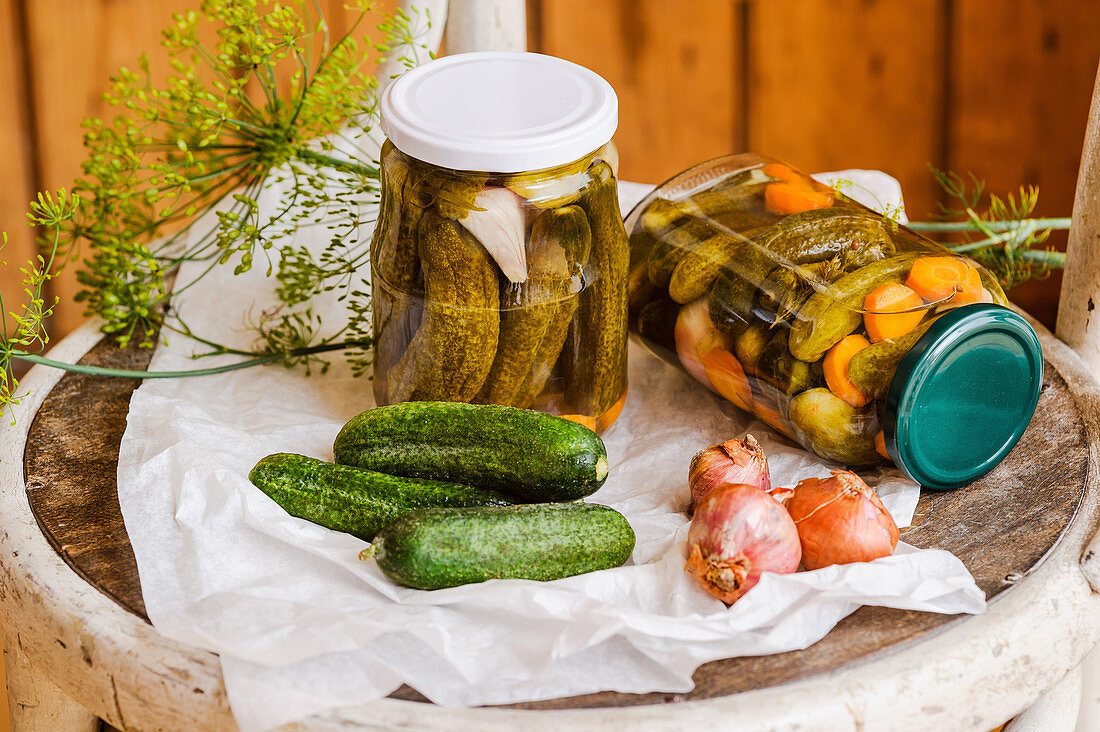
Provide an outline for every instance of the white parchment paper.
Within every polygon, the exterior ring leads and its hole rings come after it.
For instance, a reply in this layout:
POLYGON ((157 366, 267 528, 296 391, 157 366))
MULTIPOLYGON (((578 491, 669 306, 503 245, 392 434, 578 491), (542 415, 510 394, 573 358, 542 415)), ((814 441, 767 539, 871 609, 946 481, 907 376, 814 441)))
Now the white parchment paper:
MULTIPOLYGON (((146 380, 133 396, 118 467, 119 499, 138 565, 147 612, 160 634, 219 653, 230 704, 243 731, 265 730, 335 707, 367 702, 408 683, 437 704, 459 706, 516 702, 607 690, 688 692, 696 666, 723 657, 774 653, 808 647, 863 603, 952 614, 982 612, 985 598, 962 563, 949 553, 900 545, 893 555, 873 562, 765 578, 730 609, 705 593, 684 573, 688 461, 702 447, 752 431, 769 455, 774 484, 791 485, 803 477, 826 475, 831 466, 785 440, 632 343, 630 354, 630 394, 619 422, 605 435, 612 471, 606 484, 588 500, 613 506, 627 517, 638 537, 637 546, 628 566, 547 583, 510 580, 428 592, 394 586, 373 564, 357 561, 364 542, 289 516, 247 480, 249 469, 263 456, 286 450, 331 460, 332 441, 346 419, 373 405, 370 381, 352 378, 339 363, 324 377, 270 366, 193 379, 146 380)), ((195 331, 239 348, 251 345, 240 314, 259 312, 273 303, 273 283, 259 266, 241 277, 217 271, 179 297, 176 310, 195 331)), ((919 489, 894 470, 868 476, 901 527, 910 524, 919 489)), ((193 369, 193 345, 181 336, 161 336, 150 370, 193 369)), ((882 205, 899 203, 898 183, 884 174, 844 171, 882 205)), ((622 184, 623 211, 643 196, 648 187, 622 184)), ((302 235, 298 244, 321 245, 324 233, 302 235)))

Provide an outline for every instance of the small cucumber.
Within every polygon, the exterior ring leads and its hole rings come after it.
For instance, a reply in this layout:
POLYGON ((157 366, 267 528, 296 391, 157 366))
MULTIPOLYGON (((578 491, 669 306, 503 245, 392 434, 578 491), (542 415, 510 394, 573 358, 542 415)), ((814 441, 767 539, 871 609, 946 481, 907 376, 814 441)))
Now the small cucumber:
POLYGON ((500 491, 528 501, 571 501, 594 493, 607 478, 608 466, 605 445, 595 433, 580 424, 540 412, 496 405, 476 405, 445 402, 409 402, 368 410, 351 419, 338 433, 334 445, 335 462, 389 474, 445 480, 500 491))
POLYGON ((824 376, 819 364, 800 361, 792 356, 788 347, 788 330, 780 328, 763 349, 754 367, 761 378, 779 389, 785 395, 790 396, 815 387, 824 386, 824 376))
POLYGON ((863 321, 863 303, 867 295, 882 284, 889 282, 900 282, 919 254, 915 253, 902 253, 889 258, 873 262, 843 276, 826 289, 812 295, 799 312, 798 318, 792 324, 789 344, 792 355, 801 360, 811 362, 819 360, 828 350, 845 336, 853 332, 863 321))
POLYGON ((410 510, 427 507, 505 506, 516 502, 502 493, 449 482, 397 477, 344 465, 333 464, 302 455, 281 453, 268 456, 259 461, 249 474, 250 481, 291 515, 369 541, 387 524, 410 510))
POLYGON ((364 559, 375 557, 381 570, 394 581, 413 588, 429 590, 499 579, 522 579, 546 581, 619 566, 629 558, 635 544, 635 534, 624 517, 611 508, 594 504, 555 504, 551 503, 496 507, 454 508, 425 508, 408 513, 384 527, 372 545, 359 556, 364 559))
POLYGON ((881 259, 894 253, 894 246, 880 217, 875 214, 835 207, 811 210, 788 216, 756 238, 759 244, 776 255, 775 262, 787 261, 803 264, 821 261, 840 255, 853 258, 856 265, 881 259))
POLYGON ((872 406, 857 409, 833 394, 826 388, 812 388, 793 397, 788 406, 789 420, 799 442, 824 458, 849 466, 867 466, 881 464, 886 461, 875 449, 874 438, 879 429, 879 423, 872 406))
POLYGON ((717 233, 700 242, 697 248, 687 253, 676 265, 669 280, 669 293, 673 300, 681 304, 689 303, 707 293, 726 264, 736 256, 747 239, 723 233, 717 233))
POLYGON ((629 272, 630 246, 619 209, 614 176, 608 163, 600 163, 592 168, 593 186, 579 203, 588 215, 592 237, 589 263, 595 276, 580 294, 578 308, 563 350, 565 361, 565 399, 571 413, 597 418, 613 407, 626 391, 627 359, 627 319, 628 301, 627 280, 629 272))
POLYGON ((928 329, 933 320, 927 320, 911 331, 895 339, 874 343, 854 354, 849 363, 847 373, 853 384, 870 399, 880 399, 885 396, 898 366, 905 355, 928 329))

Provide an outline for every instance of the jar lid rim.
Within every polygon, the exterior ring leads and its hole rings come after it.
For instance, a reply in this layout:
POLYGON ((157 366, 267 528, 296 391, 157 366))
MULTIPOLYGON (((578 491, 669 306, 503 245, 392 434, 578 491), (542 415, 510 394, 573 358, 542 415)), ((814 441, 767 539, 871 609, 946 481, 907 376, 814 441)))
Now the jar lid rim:
POLYGON ((617 98, 610 84, 592 70, 557 57, 524 52, 486 51, 445 56, 407 71, 386 88, 380 102, 381 129, 399 151, 425 162, 452 169, 507 173, 533 171, 571 163, 596 150, 611 140, 617 126, 617 98))
POLYGON ((1024 317, 1003 305, 973 304, 953 309, 936 320, 899 363, 886 395, 883 425, 885 447, 895 464, 925 488, 952 489, 973 482, 997 466, 1022 437, 1036 408, 1043 381, 1044 360, 1038 335, 1024 317))

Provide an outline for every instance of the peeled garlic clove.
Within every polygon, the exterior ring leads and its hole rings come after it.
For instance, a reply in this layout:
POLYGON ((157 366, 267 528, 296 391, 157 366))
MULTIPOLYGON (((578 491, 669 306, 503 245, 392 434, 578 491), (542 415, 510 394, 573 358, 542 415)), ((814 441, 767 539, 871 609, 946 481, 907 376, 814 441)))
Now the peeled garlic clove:
POLYGON ((525 213, 522 199, 507 188, 496 187, 486 187, 479 192, 475 199, 476 209, 471 209, 459 222, 479 240, 496 262, 509 282, 525 282, 528 276, 525 248, 525 213))

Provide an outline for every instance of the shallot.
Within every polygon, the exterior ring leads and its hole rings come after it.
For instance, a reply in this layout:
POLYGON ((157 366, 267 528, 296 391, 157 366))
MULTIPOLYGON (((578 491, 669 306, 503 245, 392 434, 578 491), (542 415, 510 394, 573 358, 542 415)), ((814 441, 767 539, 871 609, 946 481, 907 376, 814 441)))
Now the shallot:
POLYGON ((734 439, 700 450, 691 460, 689 471, 689 484, 691 492, 691 506, 696 506, 703 497, 720 485, 726 483, 735 483, 752 485, 766 492, 772 491, 767 457, 753 435, 747 435, 744 441, 734 439))
POLYGON ((798 533, 794 523, 784 507, 756 486, 741 484, 724 484, 709 492, 697 505, 688 536, 689 556, 685 568, 708 593, 727 603, 733 603, 758 583, 763 572, 791 573, 797 569, 801 556, 798 533))
POLYGON ((802 548, 802 561, 806 569, 816 569, 830 565, 866 561, 890 555, 898 542, 899 534, 896 524, 879 497, 859 476, 847 470, 833 470, 832 477, 825 479, 811 478, 800 481, 785 505, 797 528, 802 548))

